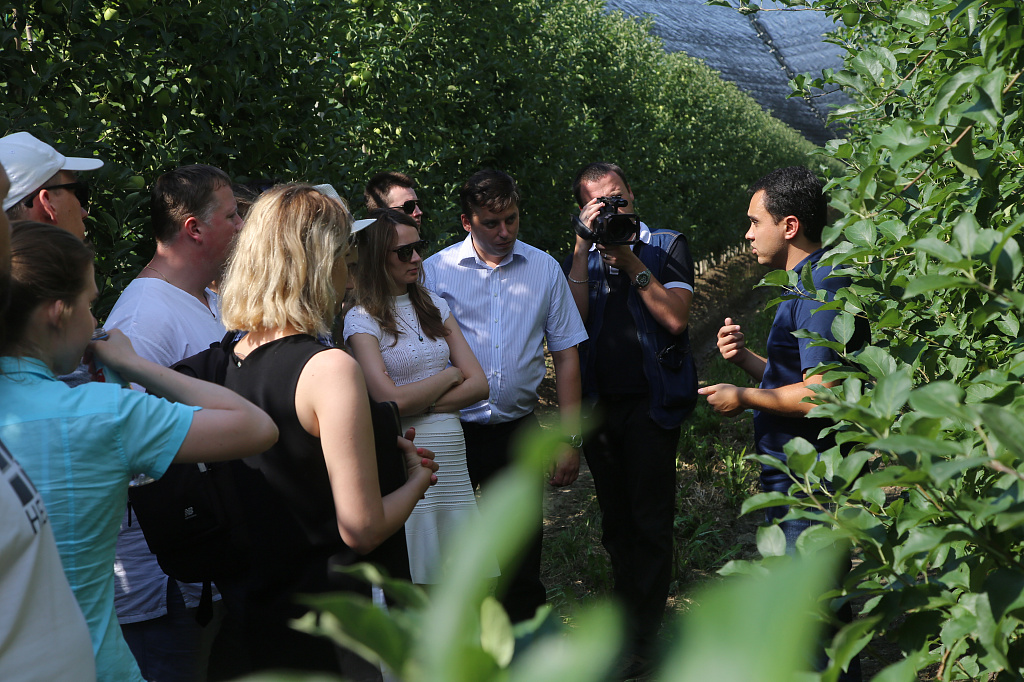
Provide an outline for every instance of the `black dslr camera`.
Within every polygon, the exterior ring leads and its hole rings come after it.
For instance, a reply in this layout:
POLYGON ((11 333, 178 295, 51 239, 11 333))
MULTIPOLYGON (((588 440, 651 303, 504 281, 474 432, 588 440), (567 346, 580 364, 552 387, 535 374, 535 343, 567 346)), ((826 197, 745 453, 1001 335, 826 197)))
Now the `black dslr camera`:
POLYGON ((585 239, 599 244, 610 245, 626 245, 635 243, 639 239, 640 219, 636 214, 618 213, 616 209, 627 206, 628 202, 620 196, 600 197, 602 204, 589 229, 577 216, 573 216, 573 225, 576 233, 585 239))

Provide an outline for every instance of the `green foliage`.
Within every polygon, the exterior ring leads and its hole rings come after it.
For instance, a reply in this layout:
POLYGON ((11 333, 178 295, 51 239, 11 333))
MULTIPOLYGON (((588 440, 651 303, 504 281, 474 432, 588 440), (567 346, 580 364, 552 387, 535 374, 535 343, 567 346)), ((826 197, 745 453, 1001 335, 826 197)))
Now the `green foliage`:
POLYGON ((841 536, 854 544, 860 559, 839 599, 866 598, 860 621, 840 631, 833 650, 856 650, 881 633, 900 647, 907 659, 884 670, 877 679, 913 679, 925 666, 934 666, 936 679, 1020 679, 1024 673, 1024 433, 1022 425, 1024 361, 1019 317, 1024 313, 1021 192, 1024 176, 1021 117, 1024 38, 1021 3, 1011 0, 825 0, 814 4, 844 23, 833 38, 849 50, 843 69, 819 79, 797 78, 797 88, 841 85, 855 100, 832 117, 849 129, 848 139, 830 142, 826 153, 846 164, 847 172, 830 183, 833 205, 844 213, 832 231, 831 262, 853 278, 832 306, 843 312, 833 328, 839 338, 849 332, 854 315, 870 320, 872 344, 824 374, 841 385, 817 391, 824 404, 812 413, 837 419, 837 438, 849 452, 844 459, 836 448, 817 459, 796 442, 785 470, 808 498, 799 500, 779 494, 751 498, 745 509, 790 502, 795 517, 817 512, 833 530, 804 534, 809 542, 841 536))
POLYGON ((555 253, 570 246, 571 179, 580 166, 595 159, 614 160, 628 170, 641 214, 652 224, 685 230, 697 257, 705 257, 737 242, 744 208, 743 189, 767 167, 807 163, 811 146, 702 64, 683 55, 667 55, 644 21, 606 12, 599 0, 522 0, 508 4, 471 1, 269 0, 176 0, 165 2, 90 0, 39 0, 29 3, 0 3, 0 89, 0 134, 26 129, 67 152, 101 156, 108 164, 92 176, 99 191, 88 226, 97 250, 102 314, 151 253, 144 187, 162 172, 182 163, 204 162, 222 167, 237 180, 266 179, 330 182, 356 206, 365 180, 382 169, 397 169, 415 176, 428 208, 426 235, 441 244, 459 237, 457 191, 464 178, 483 166, 510 171, 523 186, 524 239, 555 253))
MULTIPOLYGON (((552 628, 543 609, 534 621, 512 627, 499 603, 488 592, 487 567, 495 555, 505 559, 516 554, 527 543, 530 524, 524 511, 539 506, 538 494, 546 462, 563 441, 550 432, 527 440, 517 464, 504 473, 481 501, 479 518, 461 530, 448 564, 455 568, 425 601, 420 589, 388 578, 372 567, 360 566, 348 571, 384 588, 397 604, 386 613, 365 599, 348 594, 322 596, 305 600, 317 610, 301 620, 299 628, 329 637, 377 661, 384 661, 406 682, 486 682, 490 680, 513 682, 585 682, 611 679, 615 669, 622 625, 617 610, 601 602, 580 607, 572 629, 552 628)), ((808 666, 807 653, 821 624, 819 597, 827 588, 828 576, 834 574, 836 559, 834 552, 817 552, 805 558, 777 557, 773 565, 735 578, 703 594, 681 623, 683 645, 670 654, 659 679, 685 682, 718 679, 751 682, 791 682, 808 666), (772 622, 773 636, 765 637, 764 622, 772 622)))
POLYGON ((772 570, 744 577, 717 587, 698 598, 699 607, 682 622, 682 642, 666 663, 664 676, 656 678, 674 682, 706 682, 710 680, 742 680, 748 682, 792 682, 807 676, 808 660, 820 623, 814 614, 818 596, 824 589, 837 561, 835 553, 821 552, 798 560, 781 556, 772 570))
POLYGON ((541 506, 541 474, 564 440, 553 430, 533 434, 525 443, 517 465, 504 472, 481 502, 479 517, 466 524, 452 547, 445 580, 434 588, 428 601, 421 590, 403 581, 390 580, 371 567, 360 566, 350 571, 382 587, 397 603, 387 614, 363 597, 346 593, 305 599, 319 614, 310 614, 299 623, 300 629, 327 636, 376 662, 384 662, 406 682, 431 681, 459 682, 565 680, 602 680, 613 666, 619 647, 621 624, 616 610, 604 602, 582 608, 571 637, 560 629, 543 635, 537 628, 547 624, 547 609, 542 609, 534 620, 513 627, 501 606, 490 594, 492 580, 486 576, 496 557, 502 566, 525 547, 541 506), (530 647, 517 652, 518 645, 530 638, 530 647))

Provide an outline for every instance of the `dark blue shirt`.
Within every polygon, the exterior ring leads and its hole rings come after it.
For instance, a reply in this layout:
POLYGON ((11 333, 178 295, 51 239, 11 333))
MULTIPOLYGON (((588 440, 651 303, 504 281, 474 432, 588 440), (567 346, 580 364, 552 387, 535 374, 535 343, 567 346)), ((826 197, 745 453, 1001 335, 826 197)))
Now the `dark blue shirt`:
MULTIPOLYGON (((801 382, 805 372, 822 363, 837 361, 839 356, 829 348, 811 345, 812 339, 794 337, 793 332, 801 329, 816 332, 826 339, 835 340, 830 328, 838 312, 831 310, 815 312, 822 304, 807 293, 799 279, 797 287, 802 297, 781 302, 778 306, 767 344, 767 363, 760 388, 773 389, 801 382)), ((822 418, 787 417, 754 410, 754 421, 757 453, 771 455, 785 461, 784 444, 796 437, 803 437, 822 452, 834 444, 833 437, 819 437, 819 431, 830 424, 830 420, 822 418)), ((831 302, 837 290, 850 284, 849 277, 830 277, 832 267, 817 265, 825 250, 820 248, 798 264, 794 269, 799 274, 807 263, 811 263, 813 280, 816 289, 827 291, 826 298, 831 302)))

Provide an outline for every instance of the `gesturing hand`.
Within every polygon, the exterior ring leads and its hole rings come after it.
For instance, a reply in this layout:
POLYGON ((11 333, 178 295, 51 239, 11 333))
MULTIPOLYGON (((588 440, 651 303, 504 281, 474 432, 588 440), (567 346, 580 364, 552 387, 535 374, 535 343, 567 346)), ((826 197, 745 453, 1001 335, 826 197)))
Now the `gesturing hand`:
POLYGON ((728 317, 724 319, 724 326, 721 327, 717 335, 717 346, 723 358, 730 361, 734 361, 745 348, 745 339, 742 331, 740 325, 734 324, 732 318, 728 317))
POLYGON ((740 389, 734 385, 725 383, 699 388, 698 393, 706 397, 709 405, 716 411, 726 416, 732 417, 743 412, 746 407, 740 403, 740 389))

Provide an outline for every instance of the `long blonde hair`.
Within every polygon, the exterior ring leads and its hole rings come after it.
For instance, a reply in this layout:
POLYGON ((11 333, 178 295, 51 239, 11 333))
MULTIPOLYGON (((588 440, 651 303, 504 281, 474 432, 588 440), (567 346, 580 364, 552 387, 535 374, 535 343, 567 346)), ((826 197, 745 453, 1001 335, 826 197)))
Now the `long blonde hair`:
POLYGON ((279 329, 291 326, 301 332, 315 336, 327 334, 336 309, 339 293, 334 288, 332 274, 348 249, 352 215, 343 203, 325 196, 310 185, 294 183, 276 186, 260 196, 252 206, 228 262, 222 290, 222 321, 228 329, 255 331, 279 329))

